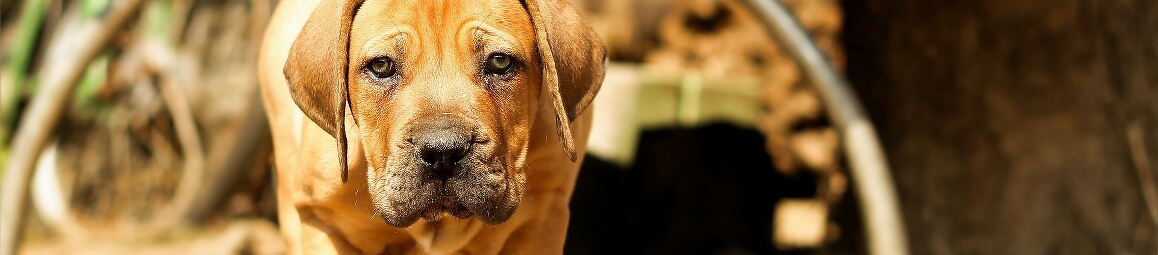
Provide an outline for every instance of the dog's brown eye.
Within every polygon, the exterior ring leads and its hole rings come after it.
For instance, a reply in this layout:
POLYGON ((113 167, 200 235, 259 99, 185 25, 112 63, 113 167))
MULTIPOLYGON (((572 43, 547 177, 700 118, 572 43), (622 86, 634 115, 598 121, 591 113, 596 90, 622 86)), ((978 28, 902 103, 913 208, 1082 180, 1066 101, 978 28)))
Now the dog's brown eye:
POLYGON ((486 62, 485 68, 486 74, 506 74, 510 73, 513 69, 514 64, 513 61, 513 57, 506 54, 501 53, 497 53, 489 56, 486 62))
POLYGON ((380 78, 385 78, 390 77, 395 75, 396 69, 393 60, 387 57, 381 57, 373 59, 369 62, 369 70, 373 73, 375 77, 380 78))

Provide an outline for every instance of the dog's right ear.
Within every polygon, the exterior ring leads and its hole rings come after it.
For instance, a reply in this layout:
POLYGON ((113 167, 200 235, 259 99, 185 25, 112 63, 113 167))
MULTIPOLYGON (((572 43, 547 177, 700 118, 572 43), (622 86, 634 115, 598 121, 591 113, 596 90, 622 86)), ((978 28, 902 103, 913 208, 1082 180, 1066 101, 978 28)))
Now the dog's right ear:
POLYGON ((348 181, 348 174, 346 154, 347 146, 344 121, 347 98, 347 71, 349 59, 348 53, 351 28, 354 16, 364 0, 323 0, 313 11, 302 30, 291 46, 287 61, 283 70, 293 99, 300 109, 313 121, 337 140, 339 165, 343 182, 348 181))

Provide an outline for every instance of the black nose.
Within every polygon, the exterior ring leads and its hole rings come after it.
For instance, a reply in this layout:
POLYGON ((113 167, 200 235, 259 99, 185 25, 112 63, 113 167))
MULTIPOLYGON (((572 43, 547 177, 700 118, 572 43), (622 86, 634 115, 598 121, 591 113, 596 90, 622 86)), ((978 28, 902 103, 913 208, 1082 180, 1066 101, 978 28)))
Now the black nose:
POLYGON ((443 118, 438 118, 418 124, 413 130, 412 141, 418 151, 420 159, 430 167, 431 174, 446 177, 453 174, 453 170, 471 149, 472 131, 459 122, 443 118))

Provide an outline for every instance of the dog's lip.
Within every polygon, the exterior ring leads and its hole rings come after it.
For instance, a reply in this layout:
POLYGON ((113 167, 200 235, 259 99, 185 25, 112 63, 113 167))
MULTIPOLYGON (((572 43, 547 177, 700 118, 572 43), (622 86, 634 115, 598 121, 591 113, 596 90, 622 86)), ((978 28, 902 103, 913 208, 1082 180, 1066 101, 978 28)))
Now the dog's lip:
POLYGON ((456 196, 450 195, 445 186, 443 186, 441 192, 433 198, 434 201, 421 210, 417 212, 421 217, 427 221, 432 222, 440 220, 444 214, 450 214, 450 215, 460 219, 467 219, 475 214, 461 203, 455 200, 456 196))
POLYGON ((489 225, 495 225, 506 221, 511 215, 518 204, 517 200, 512 205, 502 206, 491 204, 473 204, 464 202, 463 199, 469 199, 458 194, 451 186, 445 186, 445 182, 439 184, 438 190, 431 193, 410 198, 412 202, 418 202, 415 207, 391 209, 391 204, 384 207, 377 207, 383 205, 376 205, 376 210, 380 213, 382 219, 391 226, 405 228, 410 226, 420 219, 430 222, 437 222, 447 215, 460 219, 476 218, 489 225))
POLYGON ((428 222, 435 222, 443 218, 444 215, 448 214, 456 218, 462 219, 466 219, 474 216, 474 213, 461 205, 456 205, 449 208, 443 205, 436 205, 432 204, 421 212, 421 217, 428 222))

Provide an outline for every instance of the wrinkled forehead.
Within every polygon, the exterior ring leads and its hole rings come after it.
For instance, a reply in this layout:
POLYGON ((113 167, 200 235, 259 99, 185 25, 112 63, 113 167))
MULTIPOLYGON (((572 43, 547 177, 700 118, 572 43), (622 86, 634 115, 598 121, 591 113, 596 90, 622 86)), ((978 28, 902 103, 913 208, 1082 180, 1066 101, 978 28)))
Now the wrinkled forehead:
POLYGON ((489 1, 471 0, 366 0, 358 10, 354 20, 351 42, 352 50, 357 49, 357 44, 370 40, 389 38, 400 36, 411 37, 416 36, 422 38, 406 38, 413 40, 433 43, 441 38, 468 38, 489 37, 515 44, 522 44, 524 40, 534 38, 529 16, 519 0, 493 0, 489 1))

